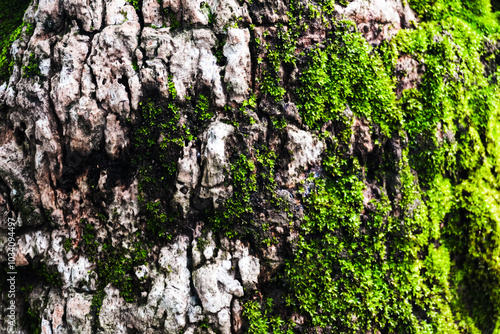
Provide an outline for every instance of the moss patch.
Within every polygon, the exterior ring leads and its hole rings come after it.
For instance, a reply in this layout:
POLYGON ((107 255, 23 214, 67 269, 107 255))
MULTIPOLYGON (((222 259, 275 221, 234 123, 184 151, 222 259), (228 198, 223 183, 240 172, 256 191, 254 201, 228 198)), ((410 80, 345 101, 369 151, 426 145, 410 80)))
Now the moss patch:
POLYGON ((295 259, 287 263, 286 276, 292 290, 287 299, 288 305, 309 315, 309 325, 341 332, 363 332, 370 331, 415 333, 454 332, 491 332, 499 328, 499 271, 495 261, 498 250, 498 154, 498 91, 495 63, 486 72, 483 63, 487 57, 485 45, 498 40, 499 25, 488 1, 411 1, 410 5, 415 8, 423 20, 417 29, 400 31, 396 37, 374 50, 349 22, 329 23, 334 2, 321 2, 317 5, 291 3, 288 28, 275 49, 269 51, 265 60, 268 70, 261 79, 263 91, 277 100, 285 97, 280 91, 282 83, 268 74, 290 64, 301 64, 299 80, 294 98, 303 119, 310 128, 320 130, 328 145, 323 164, 326 177, 309 179, 314 183, 313 191, 304 190, 306 216, 300 227, 295 259), (348 151, 351 125, 345 109, 372 122, 371 137, 377 150, 387 146, 390 140, 402 141, 401 157, 395 160, 390 152, 383 153, 381 166, 366 166, 348 151), (395 93, 395 70, 398 58, 404 56, 415 60, 425 69, 418 87, 404 91, 398 100, 395 93), (307 31, 303 18, 307 16, 311 20, 321 20, 327 31, 326 40, 299 53, 293 51, 298 37, 307 31), (366 175, 381 191, 368 205, 363 205, 366 175), (334 135, 323 125, 333 120, 334 135), (395 184, 393 191, 385 183, 389 180, 395 184))
POLYGON ((31 1, 32 0, 20 0, 18 1, 5 1, 0 4, 0 83, 7 80, 12 69, 12 60, 10 54, 10 49, 14 41, 20 37, 23 27, 27 24, 23 24, 23 15, 31 1))

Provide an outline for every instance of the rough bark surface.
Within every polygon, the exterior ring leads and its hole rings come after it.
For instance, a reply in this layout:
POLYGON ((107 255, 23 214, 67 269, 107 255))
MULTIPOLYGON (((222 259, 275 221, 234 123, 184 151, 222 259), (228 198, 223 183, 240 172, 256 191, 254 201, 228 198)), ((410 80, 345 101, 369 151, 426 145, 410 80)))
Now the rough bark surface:
MULTIPOLYGON (((313 180, 325 175, 322 163, 330 139, 304 123, 291 92, 299 86, 304 64, 282 65, 276 73, 287 93, 278 101, 262 92, 263 78, 273 65, 260 59, 268 54, 261 43, 274 42, 288 20, 289 1, 255 1, 141 0, 71 0, 67 1, 33 0, 23 19, 34 27, 33 32, 26 29, 10 49, 15 63, 9 80, 0 87, 0 101, 3 105, 0 124, 0 249, 7 249, 7 221, 16 220, 17 251, 15 257, 19 277, 27 287, 17 305, 18 333, 29 333, 26 314, 46 333, 246 333, 250 325, 242 314, 244 302, 271 296, 284 320, 295 323, 295 331, 313 330, 298 309, 288 308, 280 298, 289 289, 282 280, 286 261, 294 256, 307 194, 314 189, 313 180), (241 194, 241 183, 267 183, 261 177, 263 152, 274 152, 270 198, 253 188, 245 199, 254 209, 240 211, 228 218, 217 210, 230 212, 232 200, 241 194), (246 169, 245 180, 239 180, 235 165, 246 169)), ((345 5, 334 4, 331 18, 353 20, 369 44, 375 47, 395 36, 400 29, 410 29, 418 18, 402 0, 354 0, 345 5)), ((378 127, 363 117, 354 115, 347 106, 343 116, 351 122, 351 136, 345 144, 345 155, 356 157, 362 166, 377 164, 381 156, 390 156, 395 166, 401 159, 404 137, 385 138, 378 127)), ((369 215, 383 190, 393 201, 401 197, 400 169, 395 168, 381 180, 365 174, 362 215, 369 215)), ((426 66, 407 55, 396 60, 397 95, 418 86, 426 66)), ((309 28, 299 38, 295 55, 325 40, 331 29, 319 19, 308 19, 309 28)), ((6 332, 8 318, 0 312, 0 332, 6 332)), ((333 135, 342 131, 332 122, 323 124, 333 135)), ((6 252, 1 251, 0 264, 7 266, 6 252)))

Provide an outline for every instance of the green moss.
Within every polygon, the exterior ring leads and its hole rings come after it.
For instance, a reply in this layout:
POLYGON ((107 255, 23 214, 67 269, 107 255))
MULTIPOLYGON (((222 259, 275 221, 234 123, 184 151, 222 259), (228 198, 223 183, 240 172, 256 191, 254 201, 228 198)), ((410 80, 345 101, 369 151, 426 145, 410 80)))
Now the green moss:
POLYGON ((149 99, 140 104, 141 119, 134 132, 134 149, 136 153, 133 162, 138 169, 141 195, 140 199, 142 210, 147 215, 147 226, 153 237, 169 238, 168 227, 169 223, 176 218, 173 214, 169 214, 169 205, 167 189, 174 184, 177 170, 177 162, 185 140, 192 139, 188 127, 179 125, 180 113, 174 101, 175 91, 172 85, 170 100, 164 101, 149 99))
POLYGON ((192 134, 190 130, 189 138, 186 138, 190 141, 199 139, 196 137, 193 134, 197 135, 202 133, 207 127, 213 119, 215 115, 212 107, 210 101, 209 97, 202 94, 200 94, 197 98, 196 104, 194 109, 195 115, 193 122, 193 127, 192 134))
POLYGON ((91 305, 90 309, 93 316, 92 328, 92 332, 97 332, 97 330, 100 324, 99 321, 99 316, 103 301, 105 297, 105 293, 103 289, 102 288, 96 292, 92 297, 91 305))
MULTIPOLYGON (((299 25, 300 19, 289 15, 291 29, 285 29, 282 23, 277 24, 277 38, 272 45, 263 43, 256 38, 255 42, 258 46, 262 43, 265 48, 265 64, 262 75, 257 80, 261 85, 261 91, 265 94, 271 96, 277 102, 284 98, 286 91, 283 85, 282 79, 280 75, 280 69, 282 65, 292 66, 296 66, 296 62, 295 51, 297 47, 297 40, 301 32, 305 31, 307 27, 303 25, 299 25)), ((263 60, 259 58, 257 63, 261 64, 263 60)), ((292 1, 291 8, 294 4, 292 1)), ((264 36, 268 35, 267 31, 264 36)))
POLYGON ((61 275, 58 271, 57 268, 53 268, 49 269, 45 264, 43 264, 39 266, 39 267, 35 269, 38 273, 37 274, 48 286, 61 287, 62 285, 62 280, 61 275))
POLYGON ((216 43, 215 49, 214 47, 213 49, 213 53, 216 58, 217 62, 217 65, 222 66, 225 59, 225 57, 223 53, 223 48, 225 44, 225 40, 223 39, 218 39, 216 43))
POLYGON ((233 226, 244 225, 249 225, 253 223, 254 212, 251 201, 251 196, 257 192, 256 169, 255 164, 250 160, 244 154, 240 154, 237 158, 231 165, 231 176, 233 188, 233 196, 226 200, 222 209, 218 211, 212 219, 215 229, 225 231, 228 236, 233 236, 237 230, 233 226))
POLYGON ((448 276, 453 298, 450 303, 458 323, 468 331, 493 332, 499 322, 500 297, 498 267, 494 259, 500 247, 496 231, 498 224, 497 178, 499 129, 498 118, 499 109, 498 96, 499 91, 496 82, 486 77, 482 61, 485 53, 484 40, 498 40, 498 35, 490 34, 499 30, 498 21, 491 21, 492 15, 489 11, 489 4, 482 2, 436 2, 432 4, 421 1, 415 7, 424 18, 431 21, 422 23, 416 31, 401 31, 392 42, 400 54, 407 54, 426 65, 422 82, 418 89, 406 91, 400 101, 405 121, 405 129, 408 133, 410 165, 417 170, 421 184, 430 190, 426 191, 430 219, 434 225, 435 233, 448 250, 451 260, 448 276))
MULTIPOLYGON (((296 97, 302 118, 312 129, 321 129, 326 122, 333 120, 336 133, 335 139, 322 132, 328 146, 323 164, 327 177, 310 179, 315 185, 312 193, 304 192, 306 217, 302 223, 294 261, 287 263, 286 276, 292 291, 287 297, 288 305, 309 315, 310 326, 327 327, 339 332, 364 332, 368 331, 422 333, 492 332, 498 326, 499 276, 495 261, 499 246, 497 241, 498 211, 498 144, 500 133, 498 122, 498 88, 493 79, 484 77, 484 40, 498 40, 498 22, 494 21, 487 2, 411 1, 425 20, 416 30, 401 30, 396 37, 373 50, 351 24, 344 22, 334 24, 325 41, 301 54, 290 56, 307 61, 300 74, 296 97), (344 112, 346 108, 380 126, 382 135, 371 140, 386 142, 389 137, 408 137, 408 148, 402 150, 401 161, 384 154, 382 166, 360 166, 359 161, 345 154, 351 125, 344 112), (399 101, 394 94, 396 59, 404 55, 416 59, 425 70, 418 88, 404 91, 399 101), (362 204, 365 173, 381 184, 382 197, 371 201, 375 209, 367 212, 362 204), (394 177, 392 170, 397 171, 400 195, 388 194, 382 180, 394 177), (411 169, 418 171, 418 183, 411 169)), ((305 6, 292 2, 289 27, 300 32, 297 21, 307 14, 309 18, 326 22, 334 2, 305 6)), ((280 66, 295 63, 278 48, 264 59, 277 74, 280 66)), ((279 81, 264 85, 264 91, 279 100, 279 81)), ((293 46, 296 36, 288 35, 287 46, 293 46)))
POLYGON ((248 100, 243 101, 243 102, 240 107, 239 110, 242 114, 245 122, 246 123, 251 125, 257 123, 255 122, 259 121, 249 114, 250 111, 255 111, 257 104, 257 99, 254 93, 249 98, 248 100))
POLYGON ((39 60, 34 53, 31 53, 29 57, 29 61, 27 65, 23 66, 22 71, 23 69, 23 77, 30 78, 41 75, 40 68, 39 69, 40 62, 39 60))
POLYGON ((397 129, 401 121, 401 113, 396 107, 392 81, 385 71, 378 54, 374 53, 361 34, 350 32, 350 25, 341 22, 328 36, 324 48, 316 47, 308 53, 308 64, 300 78, 301 84, 297 92, 299 98, 302 103, 300 107, 305 122, 312 128, 318 128, 329 120, 339 120, 342 116, 345 109, 349 106, 355 114, 362 116, 379 124, 385 134, 390 134, 391 129, 397 129))
POLYGON ((491 0, 408 0, 410 7, 416 11, 419 16, 425 20, 441 22, 445 22, 450 19, 454 20, 458 18, 467 22, 467 24, 481 33, 489 34, 499 31, 498 20, 498 13, 491 13, 491 0))
POLYGON ((140 11, 141 9, 142 1, 140 0, 129 0, 129 2, 136 10, 140 11))
POLYGON ((168 20, 170 29, 173 30, 177 30, 179 27, 180 29, 181 23, 177 18, 176 14, 171 10, 167 8, 165 8, 164 11, 164 16, 165 20, 168 20))
POLYGON ((31 25, 23 23, 23 15, 31 1, 29 0, 22 0, 20 1, 5 1, 0 4, 0 83, 7 80, 11 73, 13 64, 10 53, 10 49, 14 41, 20 37, 24 26, 27 26, 27 34, 31 34, 33 29, 31 25))
POLYGON ((262 91, 274 98, 276 102, 280 101, 283 97, 285 95, 286 91, 282 86, 280 78, 276 74, 272 72, 268 72, 266 71, 261 81, 262 87, 262 91))
MULTIPOLYGON (((212 225, 216 231, 224 234, 229 237, 236 237, 252 240, 257 244, 270 243, 273 237, 268 231, 269 225, 256 220, 260 212, 289 213, 289 205, 287 201, 276 194, 277 186, 275 178, 275 166, 278 159, 276 152, 259 143, 255 143, 252 148, 242 152, 234 146, 230 158, 230 169, 227 173, 226 186, 231 186, 234 194, 219 206, 213 213, 208 213, 212 225)), ((252 97, 242 108, 255 107, 252 97)), ((242 123, 251 123, 249 117, 243 113, 238 115, 246 119, 242 123)))
POLYGON ((211 24, 215 22, 215 16, 213 12, 212 14, 212 10, 210 6, 207 2, 201 2, 200 5, 200 9, 206 13, 208 17, 208 23, 211 24))
MULTIPOLYGON (((48 266, 43 263, 36 263, 36 259, 32 265, 17 268, 18 274, 16 280, 16 305, 21 312, 19 313, 20 320, 18 324, 21 328, 30 333, 41 333, 41 324, 42 320, 41 315, 47 306, 48 300, 46 292, 42 292, 41 296, 36 296, 35 301, 32 294, 34 287, 42 287, 46 289, 60 290, 62 286, 62 278, 56 266, 48 266)), ((3 273, 0 271, 0 276, 4 278, 3 273)))
POLYGON ((248 325, 247 333, 252 334, 266 334, 270 333, 277 334, 290 334, 294 333, 292 324, 288 324, 278 315, 271 316, 273 305, 273 300, 269 298, 263 308, 257 301, 248 301, 243 306, 243 316, 247 319, 248 325))
POLYGON ((333 330, 341 332, 362 332, 371 331, 415 333, 458 332, 449 303, 451 296, 448 279, 450 271, 450 255, 445 246, 436 246, 428 241, 439 236, 438 228, 428 221, 428 212, 408 166, 403 163, 402 178, 403 196, 397 208, 401 215, 396 218, 388 197, 383 194, 380 200, 372 201, 376 211, 364 212, 365 218, 361 219, 363 192, 364 186, 361 180, 361 169, 356 159, 342 157, 343 153, 331 147, 328 151, 333 158, 324 162, 324 168, 330 177, 323 179, 313 179, 316 188, 306 199, 307 214, 302 225, 295 259, 287 264, 286 274, 293 289, 293 295, 289 297, 288 304, 306 312, 310 317, 312 325, 320 327, 332 326, 333 330), (424 318, 421 312, 429 312, 424 318))
POLYGON ((73 242, 71 238, 66 238, 64 242, 64 246, 63 247, 67 253, 73 249, 73 242))
MULTIPOLYGON (((28 329, 30 333, 37 334, 41 334, 42 332, 41 327, 42 319, 40 315, 32 308, 28 306, 25 312, 22 317, 22 321, 21 321, 24 327, 24 328, 28 329)), ((28 304, 28 300, 25 300, 25 303, 28 304)))
POLYGON ((153 201, 146 202, 142 201, 143 206, 144 205, 143 209, 146 215, 146 226, 148 230, 154 238, 159 238, 165 240, 169 240, 173 237, 170 232, 170 226, 177 217, 174 213, 169 215, 167 210, 160 201, 152 202, 153 201))
MULTIPOLYGON (((131 247, 126 248, 121 245, 117 247, 112 245, 111 240, 98 241, 94 226, 86 221, 82 221, 83 227, 83 242, 82 249, 92 262, 96 263, 96 267, 95 271, 99 278, 98 288, 102 290, 109 284, 113 284, 116 288, 120 290, 120 295, 128 302, 132 302, 137 299, 141 289, 141 285, 134 273, 134 268, 140 265, 146 264, 148 253, 148 248, 141 235, 133 235, 130 241, 131 247)), ((96 300, 92 303, 98 305, 99 298, 99 293, 95 296, 96 300)))

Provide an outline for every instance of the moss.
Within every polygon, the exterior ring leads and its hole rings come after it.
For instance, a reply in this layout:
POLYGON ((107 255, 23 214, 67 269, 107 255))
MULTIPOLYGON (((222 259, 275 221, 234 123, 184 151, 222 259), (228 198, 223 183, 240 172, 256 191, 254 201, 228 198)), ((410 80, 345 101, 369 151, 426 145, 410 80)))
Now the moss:
MULTIPOLYGON (((91 261, 96 263, 96 267, 95 271, 99 277, 98 288, 102 290, 109 284, 113 284, 116 288, 120 290, 120 295, 128 302, 132 302, 138 298, 140 294, 142 285, 135 275, 134 270, 137 266, 145 264, 147 259, 149 250, 146 243, 141 235, 133 235, 129 241, 131 246, 127 248, 123 246, 113 246, 111 240, 98 241, 95 229, 93 225, 84 220, 81 223, 83 224, 83 241, 82 250, 88 256, 91 261)), ((92 303, 97 305, 99 300, 97 299, 92 303)), ((99 293, 94 297, 99 299, 99 293)))
MULTIPOLYGON (((10 53, 10 49, 13 43, 21 34, 24 26, 27 26, 27 30, 31 30, 33 28, 30 24, 23 23, 23 15, 31 1, 32 0, 21 0, 19 1, 5 1, 0 4, 0 83, 7 80, 11 73, 13 64, 10 53)), ((32 31, 26 32, 30 35, 32 31)))
POLYGON ((146 226, 148 231, 154 238, 158 238, 161 240, 171 240, 172 236, 170 227, 177 218, 177 214, 170 214, 167 208, 159 201, 151 202, 153 201, 145 202, 143 199, 142 204, 144 205, 143 209, 146 215, 146 226))
POLYGON ((100 327, 99 319, 100 309, 101 311, 103 301, 105 297, 105 293, 103 289, 100 289, 93 295, 91 303, 90 311, 93 316, 92 328, 92 332, 97 332, 99 325, 100 327))
POLYGON ((207 2, 201 2, 200 5, 200 9, 205 12, 208 17, 208 22, 209 24, 213 24, 215 21, 215 16, 210 6, 207 2))
POLYGON ((261 306, 257 301, 248 301, 243 306, 243 315, 246 319, 248 323, 247 333, 252 334, 265 334, 269 333, 278 334, 290 334, 294 333, 293 328, 293 324, 288 324, 278 315, 271 316, 273 307, 273 300, 269 297, 266 301, 265 305, 261 306))
POLYGON ((142 6, 142 0, 130 0, 129 3, 138 11, 140 11, 142 6))
POLYGON ((34 53, 31 53, 29 57, 28 64, 24 66, 23 65, 22 71, 23 69, 23 77, 29 78, 36 77, 40 76, 41 75, 40 68, 39 69, 40 62, 39 60, 34 53))
MULTIPOLYGON (((500 268, 497 260, 500 248, 499 226, 500 150, 499 92, 494 63, 487 77, 483 62, 493 57, 484 50, 484 44, 498 42, 498 14, 491 13, 489 1, 411 0, 410 4, 422 19, 414 30, 403 30, 376 49, 369 45, 351 22, 331 22, 334 4, 348 2, 323 0, 316 3, 290 2, 289 23, 279 25, 273 46, 255 38, 255 47, 265 48, 266 57, 258 60, 263 69, 259 88, 276 107, 281 100, 295 102, 305 125, 318 132, 326 144, 322 174, 310 176, 307 182, 313 187, 300 193, 305 206, 305 219, 293 227, 299 235, 294 246, 294 257, 287 262, 284 277, 289 289, 286 299, 289 307, 307 317, 304 327, 330 328, 334 332, 472 333, 497 331, 500 327, 500 268), (380 154, 381 164, 368 163, 349 152, 352 121, 347 111, 369 121, 376 154, 380 154), (410 56, 425 70, 417 86, 395 96, 397 58, 410 56), (299 38, 310 31, 308 24, 319 22, 325 27, 326 37, 323 43, 299 50, 299 38), (381 190, 369 203, 364 203, 365 182, 381 190), (394 158, 389 148, 391 141, 402 142, 400 157, 394 158), (291 73, 300 73, 293 79, 291 73)), ((141 103, 138 123, 133 125, 134 143, 133 156, 140 183, 141 206, 147 233, 132 236, 133 249, 115 248, 109 240, 97 241, 94 226, 85 221, 82 250, 96 263, 96 270, 101 280, 91 306, 97 315, 102 304, 105 284, 114 284, 127 301, 136 300, 142 284, 134 278, 133 268, 147 260, 148 241, 169 241, 178 226, 179 218, 170 204, 181 150, 187 142, 195 142, 216 114, 209 94, 199 94, 180 103, 169 77, 170 99, 161 99, 154 93, 141 103), (181 125, 180 108, 193 117, 181 125)), ((213 226, 219 232, 268 245, 273 241, 266 231, 269 226, 256 224, 255 217, 266 210, 284 210, 285 205, 276 195, 275 167, 282 157, 274 151, 257 142, 253 147, 232 147, 227 186, 232 185, 234 194, 214 212, 207 211, 213 226)), ((249 333, 283 333, 293 329, 274 313, 272 305, 249 301, 243 305, 249 333)), ((252 115, 259 105, 255 94, 237 108, 225 108, 224 113, 242 132, 257 121, 252 115)), ((268 132, 279 133, 287 126, 285 117, 270 115, 268 132)), ((25 76, 40 75, 38 61, 33 53, 23 70, 25 76)), ((173 30, 181 26, 175 15, 167 9, 165 13, 173 30)), ((38 273, 51 284, 57 284, 57 280, 46 268, 38 273)), ((222 43, 216 46, 218 64, 223 61, 222 43)), ((26 211, 29 207, 13 198, 16 209, 26 211)), ((212 24, 213 18, 207 5, 203 2, 200 7, 207 11, 212 24)), ((9 39, 18 37, 22 28, 18 28, 9 39)), ((71 249, 71 240, 66 238, 65 250, 71 249)), ((204 246, 201 238, 198 247, 204 246)))
POLYGON ((467 22, 469 26, 481 33, 490 34, 498 31, 498 14, 491 11, 491 2, 487 0, 411 0, 409 2, 410 7, 416 11, 419 16, 425 20, 431 21, 444 22, 458 18, 467 22))
POLYGON ((261 213, 266 215, 272 212, 279 214, 289 214, 289 205, 287 201, 277 195, 277 184, 275 178, 275 167, 279 158, 276 152, 268 148, 264 142, 257 141, 250 147, 246 145, 245 131, 257 121, 251 116, 257 105, 256 95, 251 95, 249 99, 243 102, 239 109, 227 109, 227 113, 232 112, 231 118, 239 121, 234 121, 233 126, 243 128, 239 142, 244 145, 235 145, 229 148, 229 168, 226 172, 226 187, 232 186, 233 195, 221 203, 217 210, 206 210, 213 228, 229 237, 237 237, 249 240, 256 244, 269 242, 272 238, 268 232, 268 226, 257 218, 261 213))
POLYGON ((303 71, 300 78, 301 84, 297 92, 301 103, 300 108, 305 121, 311 128, 318 128, 329 120, 339 120, 348 105, 354 113, 367 119, 372 120, 381 126, 383 132, 389 135, 392 128, 397 130, 401 120, 401 112, 396 108, 393 82, 384 70, 378 54, 372 52, 371 48, 360 33, 350 33, 350 25, 341 22, 328 36, 324 48, 315 48, 308 53, 308 65, 303 71))
POLYGON ((167 8, 165 8, 164 11, 164 18, 169 22, 169 26, 171 30, 176 30, 180 28, 181 24, 181 22, 177 19, 177 15, 171 9, 167 8))
MULTIPOLYGON (((196 104, 194 109, 195 113, 193 128, 193 134, 201 134, 211 122, 215 115, 209 99, 206 95, 199 94, 197 98, 196 104)), ((186 139, 192 142, 193 138, 195 140, 199 139, 191 134, 190 133, 190 137, 186 139)))
POLYGON ((233 188, 233 196, 226 200, 221 209, 217 211, 215 215, 212 219, 212 223, 217 230, 225 231, 226 235, 231 237, 238 233, 236 226, 249 225, 253 223, 254 212, 251 201, 251 196, 257 192, 256 170, 254 162, 250 160, 245 155, 241 153, 231 165, 231 177, 233 188))
MULTIPOLYGON (((35 310, 28 306, 25 311, 25 312, 22 317, 22 323, 24 328, 27 329, 30 333, 37 334, 41 334, 42 332, 41 327, 42 319, 41 317, 35 310)), ((25 303, 28 304, 28 300, 25 300, 25 303)))
POLYGON ((73 249, 73 240, 70 238, 66 238, 64 242, 64 246, 63 247, 67 253, 73 249))
MULTIPOLYGON (((498 189, 497 165, 498 117, 498 89, 495 82, 485 77, 482 62, 484 40, 497 40, 498 22, 494 21, 487 2, 411 1, 425 20, 416 30, 401 30, 395 38, 374 50, 355 29, 353 25, 346 22, 334 23, 324 42, 301 53, 282 52, 284 44, 292 51, 298 35, 281 36, 277 48, 268 52, 265 61, 271 70, 262 76, 263 91, 279 100, 281 83, 271 75, 287 64, 297 63, 294 58, 304 62, 295 96, 302 117, 310 128, 321 130, 326 122, 333 121, 337 137, 322 133, 328 145, 323 166, 327 177, 309 179, 316 185, 312 193, 304 193, 306 217, 301 225, 295 258, 287 264, 286 277, 292 290, 287 299, 289 306, 308 315, 310 325, 342 332, 370 331, 420 333, 443 332, 492 332, 498 322, 498 271, 494 260, 498 247, 496 234, 498 202, 494 189, 498 189), (363 166, 346 152, 351 126, 343 111, 347 109, 381 127, 381 136, 374 138, 375 142, 387 142, 389 138, 408 137, 408 148, 402 150, 400 160, 395 161, 388 155, 382 156, 382 166, 363 166), (425 72, 418 88, 404 91, 400 100, 395 97, 395 71, 397 59, 405 54, 425 65, 425 72), (370 179, 380 183, 381 196, 371 202, 375 209, 367 212, 362 204, 365 173, 370 173, 370 179), (388 194, 381 181, 392 177, 393 168, 399 175, 401 197, 388 194), (418 171, 418 183, 411 169, 418 171)), ((309 18, 327 22, 334 3, 325 1, 316 6, 291 3, 290 22, 287 30, 302 33, 298 23, 307 14, 309 18)))
POLYGON ((217 39, 216 45, 215 46, 212 50, 213 53, 216 58, 217 64, 219 66, 224 66, 225 64, 225 57, 223 53, 223 48, 226 42, 225 39, 217 39))
POLYGON ((141 195, 140 199, 142 208, 147 217, 147 226, 153 237, 168 238, 168 223, 175 219, 175 215, 170 215, 169 202, 171 195, 167 193, 167 189, 174 186, 178 159, 185 140, 189 140, 189 128, 179 125, 180 114, 179 108, 175 103, 175 90, 171 89, 172 98, 166 101, 148 99, 141 103, 140 110, 141 116, 140 123, 136 125, 134 132, 134 158, 133 163, 138 169, 141 195))
POLYGON ((431 220, 443 229, 435 227, 437 236, 446 246, 452 259, 448 276, 453 298, 451 304, 460 324, 469 331, 493 331, 499 321, 498 267, 493 259, 500 246, 494 231, 498 225, 496 212, 499 208, 496 191, 498 184, 496 169, 498 158, 498 85, 484 76, 485 72, 481 60, 486 51, 483 47, 484 40, 499 39, 492 33, 498 31, 499 23, 490 21, 489 5, 483 2, 463 3, 458 1, 446 3, 438 2, 431 9, 426 2, 420 2, 416 7, 423 17, 431 21, 422 23, 419 29, 400 33, 392 42, 401 54, 408 54, 424 63, 426 67, 422 82, 418 89, 405 92, 401 100, 409 142, 409 163, 419 174, 419 181, 428 189, 427 193, 431 220), (432 19, 441 20, 437 24, 432 19))
POLYGON ((37 265, 33 265, 32 269, 35 273, 37 279, 43 281, 45 286, 58 287, 62 287, 62 278, 59 272, 56 267, 49 267, 45 264, 41 264, 37 265))
POLYGON ((41 333, 42 312, 46 309, 48 301, 47 293, 50 289, 59 290, 62 286, 62 278, 56 266, 47 266, 46 264, 37 262, 37 259, 33 259, 33 265, 17 268, 18 274, 16 280, 16 285, 17 289, 16 296, 17 305, 21 311, 19 315, 20 319, 19 326, 30 333, 41 333), (32 293, 36 286, 42 293, 42 296, 36 296, 34 301, 32 293))

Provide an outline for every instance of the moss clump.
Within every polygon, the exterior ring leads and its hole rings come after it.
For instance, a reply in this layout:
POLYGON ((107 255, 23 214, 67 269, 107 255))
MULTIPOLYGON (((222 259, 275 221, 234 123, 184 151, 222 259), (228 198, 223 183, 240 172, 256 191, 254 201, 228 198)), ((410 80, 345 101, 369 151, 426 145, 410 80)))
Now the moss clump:
POLYGON ((57 287, 61 287, 62 285, 62 280, 61 275, 57 269, 58 268, 54 268, 50 269, 44 264, 40 264, 39 268, 34 269, 37 271, 37 276, 41 278, 45 283, 46 281, 46 285, 57 287))
POLYGON ((23 67, 23 77, 30 78, 34 77, 39 76, 41 75, 40 68, 40 62, 39 60, 34 53, 31 53, 29 57, 28 64, 24 66, 23 67))
POLYGON ((271 316, 273 305, 273 301, 270 297, 262 307, 257 301, 248 301, 243 306, 243 316, 248 320, 248 326, 247 333, 252 334, 265 334, 269 333, 278 334, 293 334, 293 325, 289 324, 282 320, 280 316, 278 315, 271 316))
POLYGON ((169 22, 169 26, 172 31, 179 29, 181 27, 181 23, 177 18, 177 17, 176 13, 169 8, 164 8, 163 13, 164 19, 169 22))
POLYGON ((31 1, 32 0, 21 0, 19 1, 5 1, 0 4, 0 83, 7 80, 10 75, 13 65, 10 53, 10 49, 14 41, 19 38, 24 27, 24 26, 28 26, 28 30, 33 29, 30 25, 23 23, 23 15, 31 1))
POLYGON ((142 0, 131 0, 129 1, 132 6, 137 10, 139 11, 141 10, 142 0))
POLYGON ((453 298, 451 304, 458 323, 468 331, 490 332, 499 326, 500 292, 498 288, 500 282, 499 267, 495 259, 500 246, 497 234, 499 202, 497 193, 499 182, 497 175, 499 134, 498 130, 499 98, 499 88, 497 82, 487 75, 482 60, 487 51, 484 47, 487 40, 498 40, 499 25, 489 10, 489 2, 438 2, 431 10, 425 2, 419 2, 416 6, 422 16, 429 20, 413 31, 402 31, 392 42, 400 54, 408 54, 425 64, 426 69, 420 87, 404 92, 400 101, 409 141, 409 163, 418 173, 421 184, 429 189, 426 193, 429 210, 429 219, 435 227, 437 239, 445 246, 453 260, 448 277, 453 298))
MULTIPOLYGON (((496 65, 490 62, 487 73, 482 62, 487 58, 484 45, 498 40, 499 25, 487 1, 411 1, 424 20, 416 30, 401 30, 397 36, 376 50, 369 46, 352 24, 341 22, 330 26, 329 18, 334 2, 323 1, 316 5, 291 3, 287 33, 279 38, 291 51, 302 31, 297 22, 307 16, 311 20, 321 20, 329 30, 326 41, 300 53, 271 50, 264 61, 276 74, 282 65, 304 63, 295 94, 286 94, 295 99, 302 117, 309 127, 323 131, 328 147, 323 165, 326 177, 312 177, 313 191, 304 191, 306 217, 302 223, 294 259, 287 264, 286 277, 292 290, 287 299, 289 306, 308 314, 310 326, 351 333, 371 331, 417 333, 491 332, 499 328, 500 276, 496 260, 500 246, 498 242, 499 182, 497 171, 500 134, 498 122, 499 104, 496 65), (387 146, 390 138, 403 142, 401 156, 395 160, 389 153, 382 154, 380 165, 366 165, 347 152, 351 125, 345 109, 372 122, 371 136, 377 151, 387 146), (395 71, 397 60, 402 56, 414 58, 425 70, 418 87, 404 91, 398 100, 395 93, 395 71), (367 205, 363 205, 364 180, 368 178, 380 188, 380 194, 367 205), (325 130, 328 121, 333 121, 335 136, 325 130), (393 190, 385 183, 395 176, 395 186, 393 190)), ((279 100, 280 80, 263 85, 264 92, 279 100)))
POLYGON ((33 285, 27 284, 20 288, 20 293, 23 297, 24 307, 24 312, 21 318, 21 322, 24 328, 28 330, 30 333, 37 334, 41 334, 41 324, 42 320, 41 317, 34 308, 30 306, 29 296, 33 289, 33 285))
MULTIPOLYGON (((259 140, 250 146, 246 142, 245 133, 249 127, 256 123, 254 112, 256 105, 256 98, 253 94, 248 100, 243 102, 239 109, 228 109, 227 111, 233 113, 232 118, 239 121, 233 121, 233 126, 242 128, 242 136, 239 140, 241 147, 235 146, 229 149, 229 168, 226 172, 226 187, 232 186, 233 195, 220 204, 219 209, 207 211, 211 222, 216 231, 224 233, 227 237, 234 237, 245 238, 259 245, 271 237, 266 233, 269 226, 257 219, 261 213, 267 215, 272 212, 289 214, 289 207, 285 200, 276 194, 277 186, 275 178, 275 166, 279 158, 275 151, 271 150, 263 141, 259 140)), ((281 129, 273 129, 273 131, 281 131, 281 129)))
POLYGON ((198 121, 202 123, 203 125, 207 125, 207 121, 209 121, 213 118, 214 114, 210 110, 210 103, 209 99, 205 95, 201 94, 198 96, 198 100, 195 109, 197 117, 196 117, 198 121))
POLYGON ((491 5, 496 1, 484 0, 409 0, 410 7, 416 11, 420 17, 426 21, 432 21, 445 23, 449 20, 459 19, 464 21, 472 28, 480 33, 487 35, 493 33, 498 32, 498 13, 491 12, 491 5))
POLYGON ((213 219, 213 224, 216 229, 225 231, 228 236, 235 236, 238 230, 235 226, 242 225, 248 227, 253 223, 254 211, 251 201, 251 197, 256 194, 257 190, 256 169, 255 165, 245 154, 240 154, 231 165, 231 176, 233 187, 233 196, 226 200, 222 209, 218 211, 213 219))
POLYGON ((401 113, 396 106, 393 83, 389 75, 385 72, 378 54, 374 53, 361 34, 349 32, 352 24, 341 22, 330 33, 327 38, 325 47, 316 47, 307 54, 308 59, 307 66, 303 71, 300 80, 301 84, 297 91, 298 97, 301 102, 300 108, 305 121, 311 128, 318 128, 329 120, 340 120, 346 108, 350 107, 354 113, 367 119, 372 120, 381 126, 383 132, 389 135, 392 131, 397 130, 401 120, 401 113))
POLYGON ((138 167, 142 208, 147 218, 147 226, 153 237, 165 238, 169 236, 168 229, 169 222, 176 218, 172 215, 168 215, 169 209, 169 198, 172 196, 167 193, 167 189, 174 184, 177 170, 177 161, 184 143, 184 136, 186 136, 186 128, 179 125, 180 114, 178 108, 173 101, 159 101, 150 99, 140 104, 141 117, 140 122, 134 132, 134 151, 137 152, 132 163, 138 167))
MULTIPOLYGON (((99 279, 98 289, 102 290, 109 284, 113 284, 116 288, 120 290, 120 295, 128 302, 132 302, 137 299, 140 289, 140 283, 134 273, 134 268, 142 264, 146 264, 148 253, 147 247, 139 235, 134 235, 131 242, 132 247, 126 248, 122 246, 118 247, 113 246, 110 239, 98 242, 94 226, 84 220, 81 223, 83 224, 83 240, 82 251, 88 256, 91 261, 96 263, 96 267, 95 271, 99 279)), ((92 303, 98 305, 98 300, 92 303)))

